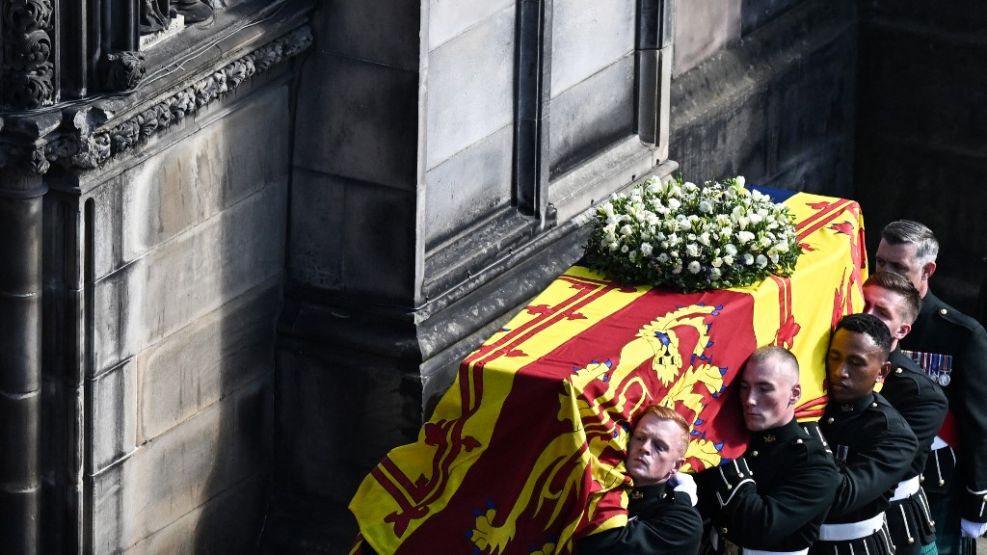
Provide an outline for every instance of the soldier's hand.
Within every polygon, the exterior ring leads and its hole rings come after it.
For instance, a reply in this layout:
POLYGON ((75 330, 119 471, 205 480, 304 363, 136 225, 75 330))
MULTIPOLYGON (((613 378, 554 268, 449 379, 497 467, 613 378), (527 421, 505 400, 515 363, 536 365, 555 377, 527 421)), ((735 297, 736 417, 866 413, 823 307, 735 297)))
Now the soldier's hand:
POLYGON ((688 474, 677 471, 669 481, 673 488, 673 491, 677 494, 684 495, 688 497, 692 506, 696 506, 698 498, 696 483, 692 476, 688 474))
POLYGON ((987 531, 987 523, 982 523, 970 521, 965 519, 961 519, 961 528, 963 537, 976 538, 983 536, 987 531))

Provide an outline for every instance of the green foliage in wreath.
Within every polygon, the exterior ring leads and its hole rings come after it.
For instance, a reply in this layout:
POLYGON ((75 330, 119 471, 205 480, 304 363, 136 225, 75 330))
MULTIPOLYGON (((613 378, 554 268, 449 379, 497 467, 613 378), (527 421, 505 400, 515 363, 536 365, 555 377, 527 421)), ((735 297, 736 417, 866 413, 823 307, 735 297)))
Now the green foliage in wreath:
POLYGON ((595 227, 588 246, 587 257, 591 265, 606 272, 610 277, 629 283, 654 285, 688 292, 751 285, 771 275, 787 276, 791 274, 802 251, 796 237, 794 219, 785 205, 773 203, 767 195, 744 188, 744 177, 738 177, 720 182, 710 181, 701 186, 680 179, 666 182, 653 178, 637 186, 628 193, 617 194, 597 208, 594 218, 595 227))

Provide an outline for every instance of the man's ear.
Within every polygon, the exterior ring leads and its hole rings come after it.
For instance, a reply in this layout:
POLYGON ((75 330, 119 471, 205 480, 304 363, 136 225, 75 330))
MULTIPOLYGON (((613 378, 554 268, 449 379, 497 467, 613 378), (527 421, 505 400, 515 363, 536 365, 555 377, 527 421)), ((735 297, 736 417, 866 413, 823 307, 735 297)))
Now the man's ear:
POLYGON ((876 383, 883 383, 886 378, 890 373, 891 365, 890 361, 885 361, 882 365, 878 374, 876 378, 876 383))
POLYGON ((922 267, 922 278, 927 281, 935 273, 937 266, 936 261, 932 261, 925 263, 922 267))
POLYGON ((912 326, 911 324, 904 323, 901 324, 896 332, 892 334, 894 338, 900 341, 906 337, 911 330, 912 326))
POLYGON ((792 388, 792 394, 790 398, 789 405, 793 404, 800 400, 802 395, 801 385, 797 383, 792 388))

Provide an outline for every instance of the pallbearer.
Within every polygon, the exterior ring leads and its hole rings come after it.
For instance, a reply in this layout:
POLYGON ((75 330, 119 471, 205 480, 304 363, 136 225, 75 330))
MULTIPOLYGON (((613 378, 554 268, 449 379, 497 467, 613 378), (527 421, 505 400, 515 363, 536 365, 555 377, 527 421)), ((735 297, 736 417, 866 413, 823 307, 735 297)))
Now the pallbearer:
POLYGON ((739 379, 739 389, 745 425, 752 435, 747 449, 741 458, 702 472, 697 477, 701 513, 712 520, 711 542, 716 553, 744 552, 806 553, 818 534, 818 529, 833 498, 839 477, 834 462, 815 426, 810 429, 803 428, 795 419, 795 408, 801 396, 798 362, 791 352, 779 347, 764 347, 754 352, 749 358, 739 379))
POLYGON ((867 553, 877 555, 894 553, 894 547, 886 525, 885 512, 897 483, 903 478, 917 450, 917 440, 902 416, 881 396, 873 391, 875 384, 885 379, 890 369, 888 358, 892 339, 887 326, 873 315, 855 314, 841 319, 831 337, 826 363, 830 399, 819 425, 835 457, 840 476, 834 501, 820 530, 819 539, 810 549, 810 554, 842 555, 867 553))
POLYGON ((897 547, 897 555, 911 555, 935 552, 935 531, 927 500, 920 481, 934 439, 941 426, 947 410, 947 401, 944 393, 915 363, 898 349, 898 342, 909 334, 912 323, 920 310, 921 300, 918 292, 908 279, 898 274, 880 271, 870 276, 863 286, 866 313, 874 315, 887 325, 892 336, 891 370, 880 392, 905 418, 918 440, 919 447, 904 478, 897 486, 886 514, 892 539, 897 547))

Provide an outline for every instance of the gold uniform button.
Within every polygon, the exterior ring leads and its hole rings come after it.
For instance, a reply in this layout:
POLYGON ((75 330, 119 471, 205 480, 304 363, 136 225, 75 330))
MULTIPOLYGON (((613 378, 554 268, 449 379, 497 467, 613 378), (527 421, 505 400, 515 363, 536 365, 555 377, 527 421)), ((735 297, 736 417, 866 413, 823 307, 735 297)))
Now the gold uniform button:
POLYGON ((875 408, 879 405, 875 402, 874 403, 870 406, 875 408))
POLYGON ((946 308, 941 308, 939 312, 940 312, 941 315, 945 315, 949 312, 948 311, 946 308))
POLYGON ((728 529, 726 527, 723 527, 719 529, 721 534, 726 534, 728 533, 728 529))
POLYGON ((753 457, 757 457, 759 455, 758 451, 754 450, 756 451, 752 451, 751 456, 753 457))
POLYGON ((903 373, 903 369, 899 367, 899 368, 896 369, 896 374, 900 374, 903 373))
POLYGON ((984 496, 984 501, 987 501, 987 495, 984 496))
POLYGON ((835 418, 834 417, 830 417, 827 419, 827 423, 832 424, 835 420, 835 418))
POLYGON ((803 442, 804 441, 800 438, 799 437, 796 441, 797 444, 802 444, 803 442))
POLYGON ((920 482, 924 482, 925 478, 924 475, 919 475, 919 478, 920 482))

